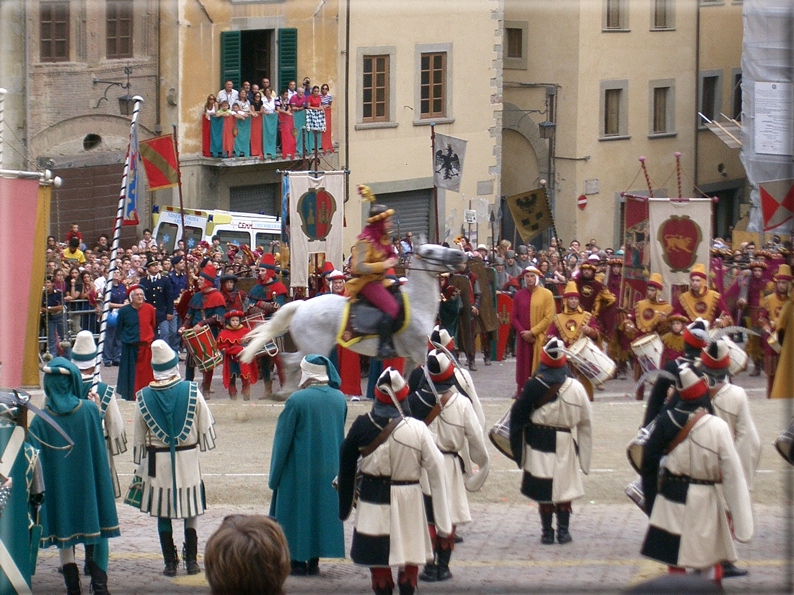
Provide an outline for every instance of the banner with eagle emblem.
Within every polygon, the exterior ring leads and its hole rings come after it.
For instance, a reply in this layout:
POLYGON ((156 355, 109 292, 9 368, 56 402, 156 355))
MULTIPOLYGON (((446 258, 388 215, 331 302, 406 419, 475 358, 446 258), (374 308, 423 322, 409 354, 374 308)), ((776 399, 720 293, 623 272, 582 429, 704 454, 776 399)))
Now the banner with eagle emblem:
POLYGON ((670 300, 672 287, 676 285, 689 285, 689 272, 694 264, 699 263, 704 265, 708 274, 710 263, 710 235, 712 200, 708 198, 677 199, 659 198, 650 198, 648 202, 649 206, 650 246, 650 271, 661 273, 664 286, 662 292, 664 299, 670 300))
POLYGON ((436 133, 434 143, 434 183, 435 187, 459 192, 467 141, 442 134, 436 133))
POLYGON ((545 188, 540 188, 511 196, 506 199, 517 230, 523 242, 527 243, 553 225, 553 219, 548 202, 545 188))

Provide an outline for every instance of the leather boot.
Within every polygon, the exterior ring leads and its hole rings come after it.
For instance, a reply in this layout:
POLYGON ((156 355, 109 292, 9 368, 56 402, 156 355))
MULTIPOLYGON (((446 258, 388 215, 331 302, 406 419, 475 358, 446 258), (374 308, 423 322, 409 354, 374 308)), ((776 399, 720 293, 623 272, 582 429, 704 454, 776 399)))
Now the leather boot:
POLYGON ((419 580, 427 582, 434 582, 438 581, 438 575, 437 556, 434 551, 434 559, 432 563, 426 564, 422 573, 418 576, 419 580))
POLYGON ((723 561, 721 564, 723 571, 723 578, 729 578, 745 576, 748 574, 748 570, 740 568, 731 562, 723 561))
POLYGON ((542 525, 542 530, 541 543, 547 545, 554 543, 553 516, 553 512, 546 512, 541 510, 540 514, 542 525))
POLYGON ((386 585, 388 586, 382 587, 377 587, 373 589, 375 595, 392 595, 393 591, 393 587, 386 585))
POLYGON ((183 548, 183 557, 188 575, 194 575, 200 573, 201 569, 197 562, 197 558, 198 542, 196 530, 191 528, 185 528, 185 542, 183 548))
POLYGON ((397 356, 397 353, 394 347, 392 339, 392 318, 387 314, 382 312, 382 314, 377 327, 379 339, 379 344, 376 359, 381 360, 392 358, 397 356))
POLYGON ((568 531, 570 516, 570 511, 558 510, 556 511, 557 519, 557 539, 558 543, 563 544, 571 542, 573 540, 568 531))
POLYGON ((273 380, 264 381, 264 391, 263 396, 258 400, 266 400, 272 398, 272 388, 273 380))
POLYGON ((399 595, 414 595, 416 588, 409 582, 398 582, 399 591, 399 595))
POLYGON ((171 532, 162 532, 159 534, 161 547, 165 566, 163 572, 164 576, 172 577, 176 576, 179 561, 176 548, 173 541, 173 536, 171 532))
POLYGON ((62 568, 65 584, 67 588, 67 595, 81 595, 81 588, 79 570, 76 563, 64 564, 62 568))
POLYGON ((110 594, 107 588, 107 582, 108 578, 106 572, 99 567, 93 559, 87 562, 89 568, 91 579, 91 592, 95 595, 110 595, 110 594))
POLYGON ((451 579, 453 577, 449 569, 449 564, 452 552, 451 547, 443 548, 439 545, 436 550, 437 568, 437 579, 439 582, 451 579))
POLYGON ((85 576, 90 576, 89 562, 93 560, 94 545, 85 545, 85 561, 84 565, 83 572, 85 576))

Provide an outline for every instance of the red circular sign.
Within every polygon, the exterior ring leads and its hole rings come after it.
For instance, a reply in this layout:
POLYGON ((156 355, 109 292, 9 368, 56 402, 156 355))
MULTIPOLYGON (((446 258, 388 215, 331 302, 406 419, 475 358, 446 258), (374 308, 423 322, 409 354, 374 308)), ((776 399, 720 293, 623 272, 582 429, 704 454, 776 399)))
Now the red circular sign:
POLYGON ((577 200, 578 206, 579 209, 584 210, 587 204, 587 197, 584 195, 580 195, 577 200))

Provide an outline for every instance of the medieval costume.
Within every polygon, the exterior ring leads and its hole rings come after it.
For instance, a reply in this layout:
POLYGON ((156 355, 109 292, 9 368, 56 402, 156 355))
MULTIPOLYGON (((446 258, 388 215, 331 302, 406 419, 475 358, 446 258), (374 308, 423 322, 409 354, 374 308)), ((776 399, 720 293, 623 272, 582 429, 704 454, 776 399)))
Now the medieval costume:
POLYGON ((51 415, 75 443, 71 450, 62 450, 63 438, 39 416, 30 423, 31 444, 39 449, 47 495, 41 510, 40 523, 43 528, 40 544, 43 549, 54 545, 58 548, 65 582, 70 593, 80 592, 79 573, 74 557, 73 545, 82 544, 93 547, 92 559, 87 561, 93 592, 107 594, 108 538, 120 536, 112 482, 99 409, 94 402, 80 398, 82 382, 78 368, 72 363, 62 358, 54 358, 44 369, 45 411, 51 415))
MULTIPOLYGON (((584 336, 597 343, 599 336, 596 319, 588 312, 584 311, 578 304, 579 295, 575 281, 569 281, 564 291, 563 298, 563 307, 561 312, 554 315, 552 322, 547 331, 547 337, 559 337, 564 343, 565 347, 570 347, 584 336)), ((593 401, 593 386, 590 380, 583 374, 577 370, 574 375, 584 387, 590 401, 593 401)))
MULTIPOLYGON (((98 405, 103 425, 104 434, 115 497, 121 497, 121 492, 114 457, 127 451, 127 439, 124 419, 121 415, 115 395, 114 387, 110 386, 103 382, 98 381, 94 391, 97 395, 98 405)), ((97 349, 91 331, 82 331, 77 335, 72 352, 72 360, 81 372, 82 383, 80 397, 88 400, 94 381, 94 370, 97 359, 97 349)))
POLYGON ((119 309, 116 327, 116 333, 121 342, 121 359, 117 382, 117 392, 126 400, 134 400, 136 392, 148 384, 152 380, 151 363, 151 345, 156 337, 157 330, 156 319, 156 312, 153 306, 144 302, 144 290, 137 285, 133 285, 126 289, 131 302, 119 309), (140 298, 135 297, 140 292, 140 298))
POLYGON ((273 491, 269 514, 278 521, 284 531, 289 546, 293 575, 318 574, 318 558, 345 558, 343 526, 336 513, 339 497, 331 484, 339 469, 339 454, 343 439, 347 408, 346 400, 339 390, 339 376, 327 358, 319 355, 307 355, 301 362, 301 374, 300 389, 289 396, 279 417, 274 435, 268 484, 273 491))
POLYGON ((721 561, 734 562, 737 558, 723 500, 731 514, 733 531, 737 541, 746 542, 752 537, 753 529, 750 495, 728 425, 720 418, 712 414, 707 383, 690 365, 684 365, 679 370, 674 404, 660 414, 644 448, 642 464, 642 481, 650 523, 641 551, 642 555, 668 565, 673 573, 685 568, 702 570, 714 567, 715 579, 719 584, 722 576, 721 561))
POLYGON ((446 580, 453 577, 448 568, 455 541, 454 536, 457 527, 472 521, 466 491, 478 491, 487 477, 489 468, 489 459, 482 426, 475 413, 471 401, 458 390, 455 379, 455 367, 450 356, 444 352, 433 349, 428 355, 426 367, 432 387, 411 393, 408 398, 411 415, 428 425, 436 445, 444 456, 443 472, 453 533, 448 538, 439 538, 436 534, 431 489, 423 473, 422 482, 428 525, 436 556, 434 563, 428 564, 420 578, 430 582, 446 580), (478 466, 480 470, 474 474, 472 463, 478 466))
POLYGON ((583 497, 584 491, 579 468, 585 474, 589 473, 592 446, 591 411, 589 400, 583 386, 575 379, 570 377, 562 341, 553 338, 544 346, 538 371, 525 385, 520 396, 513 405, 510 417, 510 445, 516 463, 523 472, 521 493, 539 504, 542 527, 541 544, 554 544, 553 513, 557 514, 557 541, 561 544, 570 542, 569 521, 572 510, 571 501, 583 497))
POLYGON ((357 239, 357 243, 353 246, 350 267, 353 277, 346 285, 347 292, 354 299, 360 294, 383 313, 378 325, 378 332, 380 341, 377 357, 382 360, 397 355, 392 342, 392 325, 399 313, 400 307, 394 295, 386 288, 392 284, 385 278, 387 270, 396 264, 398 256, 390 239, 391 220, 394 210, 374 203, 375 197, 367 186, 359 186, 359 192, 364 200, 372 203, 367 221, 367 225, 357 239))
MULTIPOLYGON (((666 363, 662 369, 670 374, 675 374, 681 365, 694 365, 702 350, 709 344, 709 326, 707 321, 698 318, 684 328, 682 335, 683 345, 683 354, 679 357, 666 363)), ((653 385, 648 401, 643 422, 643 427, 647 427, 663 409, 668 401, 668 389, 676 383, 668 377, 659 377, 653 385)))
MULTIPOLYGON (((261 257, 258 267, 258 284, 254 285, 248 294, 246 302, 247 307, 246 312, 249 316, 260 314, 264 315, 266 320, 271 317, 277 309, 287 303, 288 291, 285 285, 277 279, 275 256, 271 254, 266 254, 261 257)), ((257 357, 257 363, 259 375, 264 380, 264 392, 260 400, 270 398, 272 394, 272 381, 271 370, 274 363, 277 369, 280 383, 283 388, 285 380, 280 357, 264 354, 257 357)))
POLYGON ((595 275, 597 271, 596 264, 599 260, 596 255, 591 255, 591 259, 580 266, 581 273, 575 280, 576 287, 579 294, 580 304, 582 311, 590 313, 596 322, 600 334, 606 330, 602 317, 616 302, 616 297, 602 282, 595 279, 595 275))
POLYGON ((698 263, 692 266, 690 273, 690 282, 696 277, 701 279, 701 288, 697 293, 694 287, 679 295, 678 303, 674 308, 674 313, 685 315, 690 322, 700 318, 705 320, 713 327, 719 318, 723 320, 719 324, 731 325, 732 321, 722 296, 717 292, 708 288, 708 282, 704 265, 698 263))
POLYGON ((771 392, 768 398, 794 398, 794 292, 790 292, 789 298, 782 307, 777 323, 777 335, 781 348, 779 362, 771 392))
POLYGON ((236 310, 240 311, 244 310, 244 306, 247 296, 246 292, 237 288, 238 277, 233 274, 225 274, 220 278, 221 287, 220 291, 224 298, 226 311, 236 310))
POLYGON ((228 390, 231 399, 237 399, 236 381, 239 377, 242 385, 241 391, 245 401, 250 400, 250 386, 258 381, 257 364, 240 362, 239 356, 244 347, 244 339, 251 330, 242 325, 243 312, 239 310, 230 310, 224 316, 227 325, 218 334, 217 344, 218 348, 224 355, 223 374, 223 385, 228 390))
MULTIPOLYGON (((226 309, 225 299, 219 290, 215 288, 216 270, 212 263, 207 263, 202 269, 199 276, 201 285, 200 291, 191 297, 186 315, 183 322, 183 329, 187 330, 199 326, 209 327, 213 336, 216 340, 223 324, 223 319, 226 309)), ((203 372, 202 393, 209 399, 213 374, 213 368, 203 372)), ((196 364, 193 354, 189 354, 186 368, 191 371, 196 364)))
POLYGON ((360 458, 361 483, 351 550, 353 563, 370 567, 373 591, 378 595, 392 594, 394 584, 390 566, 400 566, 398 578, 400 595, 414 595, 419 566, 433 560, 434 552, 425 518, 423 496, 419 481, 424 468, 433 496, 433 512, 437 535, 443 539, 451 534, 452 530, 443 473, 444 457, 435 445, 430 431, 424 423, 404 415, 401 404, 409 393, 402 376, 388 367, 379 378, 372 411, 354 421, 342 445, 339 472, 339 518, 347 519, 353 507, 357 465, 360 458))
POLYGON ((608 342, 606 351, 610 358, 617 363, 616 378, 625 379, 627 375, 627 364, 631 355, 630 344, 632 339, 626 331, 626 324, 631 318, 623 308, 623 299, 621 294, 623 257, 616 257, 608 260, 609 272, 606 287, 609 292, 617 298, 616 303, 606 309, 601 315, 608 342))
POLYGON ((520 393, 525 383, 538 367, 546 333, 555 316, 556 309, 551 291, 539 286, 540 271, 533 266, 529 266, 524 272, 525 278, 529 279, 526 287, 517 291, 513 299, 513 307, 511 315, 511 324, 516 332, 516 396, 520 393), (530 334, 525 339, 525 331, 530 334))
POLYGON ((39 452, 26 438, 24 427, 18 424, 18 415, 22 405, 14 395, 0 392, 0 485, 5 491, 7 479, 12 481, 0 522, 0 541, 7 552, 0 559, 0 593, 30 593, 31 577, 35 570, 35 557, 31 553, 38 551, 39 545, 32 531, 36 523, 34 514, 44 497, 44 487, 39 452))
POLYGON ((776 333, 779 326, 780 316, 785 305, 789 300, 788 295, 790 291, 792 278, 790 266, 785 264, 780 266, 774 278, 775 282, 775 291, 761 300, 762 311, 759 322, 764 332, 763 336, 764 360, 764 371, 767 375, 767 397, 770 398, 780 360, 779 354, 769 342, 769 338, 776 338, 778 349, 780 338, 776 333))
POLYGON ((198 574, 200 570, 197 561, 198 544, 197 537, 198 517, 207 509, 199 461, 199 450, 203 452, 215 448, 215 434, 213 417, 196 383, 180 379, 177 354, 164 342, 158 340, 152 344, 154 381, 137 393, 138 401, 134 416, 133 461, 138 465, 136 475, 141 483, 140 511, 158 518, 158 529, 165 567, 162 574, 175 577, 179 560, 173 538, 172 519, 185 519, 183 556, 188 574, 198 574))
MULTIPOLYGON (((646 298, 635 303, 634 311, 630 321, 623 326, 623 334, 633 341, 655 333, 663 335, 668 327, 667 320, 673 309, 669 303, 659 297, 663 287, 661 274, 657 273, 652 273, 646 285, 646 298)), ((644 371, 638 359, 634 360, 634 381, 638 380, 644 371)), ((636 399, 641 401, 644 397, 644 386, 637 388, 636 399)))

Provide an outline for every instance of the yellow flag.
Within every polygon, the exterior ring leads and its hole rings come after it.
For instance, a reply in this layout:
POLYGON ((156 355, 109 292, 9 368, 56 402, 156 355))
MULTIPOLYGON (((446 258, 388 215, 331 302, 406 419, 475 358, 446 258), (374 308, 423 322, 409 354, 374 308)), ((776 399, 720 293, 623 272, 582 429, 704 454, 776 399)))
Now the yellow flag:
POLYGON ((517 230, 523 242, 527 243, 554 224, 547 200, 545 187, 507 197, 507 202, 517 230))

